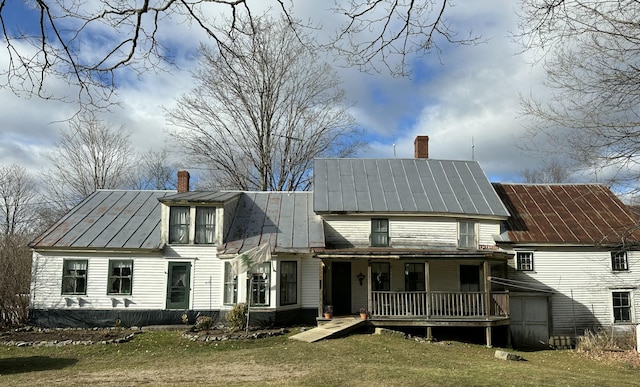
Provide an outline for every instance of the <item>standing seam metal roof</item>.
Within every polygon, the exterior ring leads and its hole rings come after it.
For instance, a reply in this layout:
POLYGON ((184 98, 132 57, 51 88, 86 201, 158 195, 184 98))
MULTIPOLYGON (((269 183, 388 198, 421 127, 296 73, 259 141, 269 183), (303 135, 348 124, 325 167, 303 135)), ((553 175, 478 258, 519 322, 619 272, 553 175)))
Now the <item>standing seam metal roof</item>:
POLYGON ((313 212, 312 203, 313 192, 244 192, 238 202, 231 225, 224 242, 218 249, 220 254, 237 254, 258 246, 269 241, 272 252, 306 253, 317 247, 324 247, 324 232, 322 218, 313 212))
POLYGON ((175 191, 98 190, 90 195, 50 228, 32 241, 30 245, 34 249, 43 248, 112 248, 155 249, 160 248, 160 225, 161 219, 159 198, 175 193, 175 191))
POLYGON ((506 223, 509 242, 520 243, 573 243, 582 244, 621 243, 623 239, 640 240, 640 233, 637 229, 637 219, 628 207, 623 204, 607 187, 597 184, 505 184, 495 183, 494 187, 512 214, 506 223))
POLYGON ((364 213, 375 212, 398 213, 430 213, 504 217, 509 217, 509 212, 501 201, 478 163, 474 161, 460 161, 425 159, 316 159, 314 165, 314 211, 321 213, 364 213))

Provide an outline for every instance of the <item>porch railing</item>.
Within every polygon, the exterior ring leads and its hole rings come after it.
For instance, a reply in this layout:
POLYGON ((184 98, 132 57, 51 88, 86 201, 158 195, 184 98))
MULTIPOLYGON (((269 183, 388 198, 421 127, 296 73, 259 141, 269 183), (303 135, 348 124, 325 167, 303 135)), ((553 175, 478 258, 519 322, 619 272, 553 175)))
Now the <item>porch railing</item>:
POLYGON ((426 292, 410 291, 402 292, 380 291, 372 291, 372 304, 370 310, 372 316, 391 317, 472 317, 503 316, 509 316, 509 300, 507 292, 491 292, 491 301, 489 305, 489 311, 487 315, 484 292, 448 292, 436 291, 426 292))

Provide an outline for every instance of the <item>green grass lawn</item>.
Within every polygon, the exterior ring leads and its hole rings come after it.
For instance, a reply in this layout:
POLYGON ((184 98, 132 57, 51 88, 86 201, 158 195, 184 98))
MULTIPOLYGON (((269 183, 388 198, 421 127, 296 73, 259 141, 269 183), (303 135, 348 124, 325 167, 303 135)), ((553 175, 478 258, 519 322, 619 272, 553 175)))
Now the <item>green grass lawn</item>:
POLYGON ((494 359, 495 350, 479 345, 453 342, 437 343, 422 343, 396 336, 361 334, 309 344, 287 339, 291 335, 257 340, 199 343, 183 339, 180 332, 147 332, 136 336, 131 342, 115 345, 43 347, 0 347, 0 386, 65 385, 226 385, 333 386, 353 385, 374 386, 513 386, 540 385, 587 386, 640 385, 640 371, 623 362, 608 364, 587 359, 572 351, 517 352, 527 361, 513 362, 494 359))

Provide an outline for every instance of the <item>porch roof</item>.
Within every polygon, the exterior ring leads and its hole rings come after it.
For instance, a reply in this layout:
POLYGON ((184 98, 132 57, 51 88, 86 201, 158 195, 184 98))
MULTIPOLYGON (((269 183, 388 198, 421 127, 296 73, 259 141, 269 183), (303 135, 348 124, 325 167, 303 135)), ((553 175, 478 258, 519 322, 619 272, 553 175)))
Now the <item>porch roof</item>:
POLYGON ((414 259, 418 260, 433 259, 484 260, 498 260, 503 261, 510 258, 514 255, 501 250, 435 250, 413 249, 372 248, 347 248, 345 249, 314 249, 315 253, 315 257, 323 259, 356 259, 379 260, 395 259, 409 260, 414 259))

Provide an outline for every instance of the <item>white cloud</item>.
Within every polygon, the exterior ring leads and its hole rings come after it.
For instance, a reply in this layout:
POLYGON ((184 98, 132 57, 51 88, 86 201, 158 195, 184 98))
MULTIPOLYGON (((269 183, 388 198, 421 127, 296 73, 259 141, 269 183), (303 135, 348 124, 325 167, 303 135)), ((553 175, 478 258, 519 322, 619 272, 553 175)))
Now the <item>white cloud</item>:
MULTIPOLYGON (((434 55, 423 59, 414 79, 394 78, 386 74, 365 74, 353 69, 338 68, 349 100, 355 103, 352 111, 359 124, 369 130, 373 140, 363 157, 392 157, 395 152, 398 157, 413 157, 413 141, 416 135, 430 135, 430 157, 446 159, 470 159, 472 137, 475 144, 475 156, 492 179, 515 179, 521 170, 533 165, 516 147, 523 130, 517 116, 518 93, 527 94, 540 78, 521 55, 516 55, 518 48, 508 38, 509 31, 515 29, 516 14, 500 0, 460 4, 451 9, 450 17, 464 34, 470 27, 488 39, 487 43, 476 46, 447 46, 440 59, 434 55)), ((171 37, 171 46, 180 44, 179 57, 175 58, 181 68, 170 72, 146 73, 138 78, 127 79, 118 92, 123 108, 114 108, 113 113, 101 118, 116 124, 122 123, 132 131, 132 140, 139 152, 166 145, 166 122, 161 106, 171 107, 178 95, 194 86, 188 71, 194 64, 193 54, 204 34, 197 27, 182 23, 176 25, 162 36, 171 37)), ((35 171, 47 167, 44 155, 53 145, 57 137, 57 131, 66 125, 51 122, 71 117, 76 107, 49 101, 20 99, 7 90, 0 91, 0 165, 15 162, 35 171)), ((314 1, 295 1, 296 14, 304 20, 322 18, 322 28, 316 32, 324 39, 334 33, 341 20, 328 11, 329 3, 314 1)), ((66 85, 57 83, 52 91, 63 92, 66 85)), ((220 11, 215 10, 209 16, 217 16, 220 11)))

